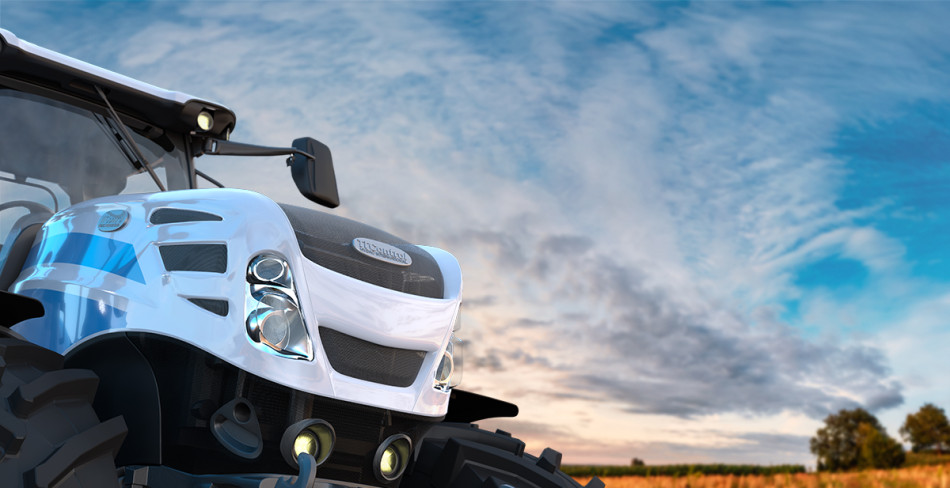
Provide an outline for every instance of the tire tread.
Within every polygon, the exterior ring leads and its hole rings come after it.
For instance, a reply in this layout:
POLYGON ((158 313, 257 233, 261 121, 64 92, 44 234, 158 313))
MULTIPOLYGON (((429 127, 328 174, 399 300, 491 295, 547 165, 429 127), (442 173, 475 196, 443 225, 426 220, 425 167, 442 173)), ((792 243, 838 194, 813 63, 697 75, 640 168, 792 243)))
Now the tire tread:
POLYGON ((0 338, 0 486, 6 488, 118 488, 118 477, 115 470, 114 458, 127 432, 124 419, 119 417, 100 423, 92 404, 98 385, 98 378, 92 371, 81 369, 62 369, 64 359, 57 353, 18 339, 0 338))
POLYGON ((82 465, 101 457, 108 456, 110 461, 114 458, 127 432, 126 424, 122 417, 115 417, 68 439, 54 454, 34 469, 34 482, 38 488, 51 488, 61 481, 70 473, 82 465))
POLYGON ((10 399, 11 408, 18 417, 27 418, 43 408, 53 402, 76 400, 92 403, 99 381, 97 376, 90 370, 68 369, 48 372, 34 380, 19 386, 13 393, 10 399))
MULTIPOLYGON (((507 485, 519 488, 582 488, 580 484, 559 470, 561 462, 561 454, 553 449, 547 449, 538 457, 524 453, 524 442, 505 433, 492 433, 467 424, 443 423, 432 428, 421 443, 417 458, 401 485, 402 487, 421 488, 497 488, 507 485)), ((605 488, 594 483, 588 488, 605 488)))
POLYGON ((7 367, 20 366, 30 366, 45 371, 52 371, 61 369, 63 366, 63 357, 55 352, 14 338, 0 338, 0 353, 7 367))

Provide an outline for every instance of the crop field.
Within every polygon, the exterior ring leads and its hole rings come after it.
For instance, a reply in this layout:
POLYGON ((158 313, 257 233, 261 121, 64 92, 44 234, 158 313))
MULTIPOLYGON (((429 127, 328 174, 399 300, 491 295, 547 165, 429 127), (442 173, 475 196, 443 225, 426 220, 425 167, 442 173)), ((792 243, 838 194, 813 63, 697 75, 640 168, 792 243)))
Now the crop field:
MULTIPOLYGON (((950 465, 938 465, 936 466, 918 466, 889 470, 875 470, 841 473, 808 473, 740 476, 732 475, 692 475, 679 477, 665 476, 644 476, 601 477, 608 488, 786 488, 950 488, 950 465)), ((574 477, 584 486, 590 477, 574 477)))

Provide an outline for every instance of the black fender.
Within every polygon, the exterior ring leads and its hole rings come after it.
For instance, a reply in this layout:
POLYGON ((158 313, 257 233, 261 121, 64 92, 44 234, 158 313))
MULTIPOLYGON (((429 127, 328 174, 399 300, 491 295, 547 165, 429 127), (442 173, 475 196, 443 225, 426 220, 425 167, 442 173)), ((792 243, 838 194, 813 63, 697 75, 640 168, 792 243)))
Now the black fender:
POLYGON ((447 413, 444 422, 470 423, 488 418, 505 417, 514 417, 518 415, 519 411, 518 407, 512 403, 482 395, 458 389, 452 389, 447 413))
POLYGON ((4 336, 17 338, 22 340, 22 336, 11 330, 10 327, 22 321, 43 316, 45 312, 44 308, 41 302, 33 298, 9 292, 4 290, 0 290, 0 321, 0 335, 4 336))
POLYGON ((150 363, 125 333, 113 333, 89 340, 68 353, 65 360, 66 367, 93 370, 100 379, 98 392, 92 405, 101 418, 110 418, 122 415, 128 427, 128 435, 116 458, 116 465, 162 465, 162 420, 159 388, 150 363))

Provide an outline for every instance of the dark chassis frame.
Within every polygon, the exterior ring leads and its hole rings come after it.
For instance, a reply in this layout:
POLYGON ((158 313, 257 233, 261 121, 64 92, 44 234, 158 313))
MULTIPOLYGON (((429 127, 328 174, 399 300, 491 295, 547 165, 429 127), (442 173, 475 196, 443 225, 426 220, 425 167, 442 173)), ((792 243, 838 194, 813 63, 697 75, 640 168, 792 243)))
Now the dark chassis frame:
MULTIPOLYGON (((429 429, 444 418, 418 416, 331 399, 294 390, 243 371, 214 356, 178 340, 150 333, 121 332, 105 335, 82 344, 66 356, 65 367, 92 369, 101 379, 93 406, 101 419, 124 415, 129 432, 116 459, 116 466, 159 465, 194 474, 229 474, 266 473, 296 475, 300 468, 289 465, 280 452, 280 442, 286 428, 303 419, 320 418, 331 424, 337 436, 333 452, 318 469, 318 478, 370 485, 398 485, 399 479, 385 483, 376 477, 372 460, 381 442, 395 434, 406 434, 415 446, 429 429), (212 415, 236 399, 246 400, 259 423, 262 449, 254 459, 247 459, 230 451, 212 433, 212 415)), ((449 416, 457 419, 472 416, 458 413, 449 416)))

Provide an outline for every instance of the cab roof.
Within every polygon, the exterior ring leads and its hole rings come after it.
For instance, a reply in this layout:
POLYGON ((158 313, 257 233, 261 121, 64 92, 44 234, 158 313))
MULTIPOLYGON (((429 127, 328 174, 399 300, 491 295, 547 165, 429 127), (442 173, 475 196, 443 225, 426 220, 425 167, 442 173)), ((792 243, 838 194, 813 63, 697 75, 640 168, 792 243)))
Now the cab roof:
POLYGON ((221 105, 180 92, 166 90, 52 51, 22 40, 7 30, 0 29, 0 76, 50 89, 99 104, 101 100, 94 87, 99 85, 117 111, 164 129, 180 132, 199 131, 196 121, 199 113, 204 110, 212 114, 214 123, 210 131, 203 132, 219 138, 227 138, 232 131, 236 122, 236 116, 231 110, 221 105))

